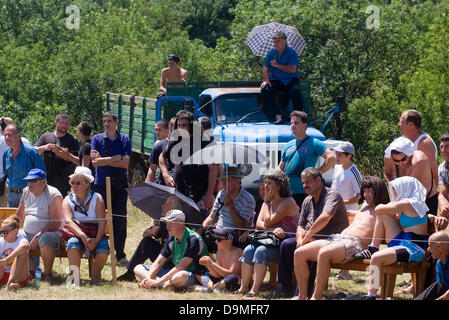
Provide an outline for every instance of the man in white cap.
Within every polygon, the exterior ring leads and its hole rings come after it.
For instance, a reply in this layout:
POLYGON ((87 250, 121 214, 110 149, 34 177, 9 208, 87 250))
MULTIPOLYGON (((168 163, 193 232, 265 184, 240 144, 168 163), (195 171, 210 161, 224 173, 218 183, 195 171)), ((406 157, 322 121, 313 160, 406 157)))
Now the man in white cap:
POLYGON ((415 150, 415 147, 412 141, 404 137, 399 137, 392 142, 387 149, 385 153, 390 152, 390 157, 393 163, 393 167, 384 167, 384 173, 385 179, 389 182, 396 178, 404 176, 412 176, 419 180, 427 190, 426 199, 426 203, 429 208, 429 213, 436 215, 438 208, 438 198, 437 187, 433 178, 429 159, 423 151, 419 150, 415 150))
POLYGON ((167 222, 167 230, 170 236, 165 242, 161 252, 154 263, 150 267, 142 264, 135 267, 134 272, 138 279, 141 280, 140 287, 147 288, 158 288, 170 286, 177 288, 186 288, 199 283, 201 274, 207 273, 207 269, 199 264, 199 259, 203 256, 208 255, 207 247, 200 235, 185 226, 185 215, 181 210, 176 209, 168 211, 166 216, 159 220, 167 222), (162 265, 171 257, 174 267, 170 269, 164 269, 162 265))
POLYGON ((362 180, 362 176, 352 160, 355 153, 354 147, 351 142, 343 142, 333 149, 336 154, 336 159, 337 163, 334 168, 334 173, 332 185, 331 187, 341 194, 342 196, 347 210, 358 210, 358 200, 360 196, 360 188, 362 180))

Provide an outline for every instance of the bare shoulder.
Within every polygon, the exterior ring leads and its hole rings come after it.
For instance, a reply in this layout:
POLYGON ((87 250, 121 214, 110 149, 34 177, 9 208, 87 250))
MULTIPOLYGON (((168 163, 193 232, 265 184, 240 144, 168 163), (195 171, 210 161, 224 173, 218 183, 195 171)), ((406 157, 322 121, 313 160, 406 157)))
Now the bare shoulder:
POLYGON ((416 165, 419 164, 424 164, 424 165, 429 162, 428 159, 427 155, 422 151, 420 150, 416 150, 413 154, 412 164, 416 165))
POLYGON ((299 209, 296 202, 293 198, 294 197, 286 197, 281 203, 279 207, 279 209, 281 209, 285 210, 289 212, 288 215, 292 215, 292 216, 296 215, 299 211, 299 209))

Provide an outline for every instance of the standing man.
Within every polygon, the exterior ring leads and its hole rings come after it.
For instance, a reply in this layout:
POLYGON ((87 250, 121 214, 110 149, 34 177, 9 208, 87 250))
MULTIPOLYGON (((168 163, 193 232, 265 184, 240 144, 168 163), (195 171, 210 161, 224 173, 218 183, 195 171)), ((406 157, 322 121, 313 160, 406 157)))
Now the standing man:
POLYGON ((43 155, 45 165, 47 169, 47 180, 48 184, 57 188, 61 193, 64 198, 70 190, 69 177, 74 171, 77 163, 77 159, 79 148, 79 142, 73 135, 68 132, 70 125, 70 120, 68 115, 64 113, 61 113, 56 116, 55 123, 55 132, 48 132, 43 134, 34 145, 39 154, 43 155))
POLYGON ((95 176, 95 169, 92 164, 90 156, 91 150, 91 138, 90 136, 92 131, 92 127, 90 123, 82 121, 77 128, 77 134, 78 138, 81 143, 81 146, 79 152, 78 161, 77 165, 81 166, 88 167, 95 176))
POLYGON ((286 91, 288 95, 292 100, 292 103, 295 110, 303 111, 303 102, 300 90, 300 83, 298 69, 298 55, 295 50, 287 46, 287 39, 286 34, 280 31, 276 31, 273 37, 274 47, 265 58, 262 75, 264 80, 261 86, 261 93, 264 105, 264 111, 270 121, 277 123, 282 123, 282 114, 278 107, 276 107, 275 94, 280 91, 286 91))
POLYGON ((157 96, 157 99, 166 95, 166 82, 187 82, 188 77, 187 70, 180 67, 180 59, 178 55, 174 54, 170 54, 168 57, 168 67, 162 69, 160 83, 160 91, 157 96))
POLYGON ((391 154, 390 158, 394 165, 394 170, 392 175, 385 175, 387 182, 391 182, 393 179, 404 176, 410 176, 414 177, 420 181, 427 191, 426 198, 426 204, 429 209, 428 213, 435 215, 437 214, 438 206, 438 195, 437 188, 434 184, 435 181, 432 176, 432 172, 429 160, 425 153, 419 150, 416 150, 414 144, 407 138, 403 137, 399 137, 390 144, 387 150, 389 149, 391 154))
MULTIPOLYGON (((155 126, 156 140, 148 161, 149 168, 145 182, 155 182, 160 184, 165 185, 163 177, 158 169, 159 165, 159 157, 162 152, 167 146, 169 142, 169 137, 171 130, 171 125, 165 120, 161 120, 157 122, 155 126)), ((169 164, 168 172, 173 171, 173 165, 169 164)), ((175 119, 172 123, 174 124, 175 119)))
POLYGON ((45 166, 44 162, 36 149, 30 146, 26 146, 21 139, 21 132, 18 126, 14 124, 10 124, 5 129, 4 134, 6 143, 9 147, 4 153, 2 159, 3 171, 7 176, 6 184, 8 188, 8 207, 18 207, 22 196, 22 191, 27 185, 27 181, 24 179, 28 174, 31 169, 38 168, 45 172, 45 166))
POLYGON ((113 218, 114 238, 117 261, 121 264, 128 263, 124 250, 127 232, 127 222, 126 218, 127 212, 127 191, 124 189, 128 187, 127 170, 131 154, 131 144, 128 136, 120 133, 117 129, 119 123, 117 115, 109 111, 103 114, 103 124, 105 128, 105 132, 93 136, 91 148, 91 157, 93 166, 96 168, 96 174, 93 191, 100 193, 103 198, 106 199, 106 177, 111 177, 111 196, 112 208, 106 208, 112 210, 113 218))
MULTIPOLYGON (((435 143, 430 136, 421 129, 422 117, 418 111, 414 110, 405 110, 402 114, 397 125, 398 125, 401 135, 412 141, 415 149, 422 151, 427 156, 431 170, 431 174, 433 178, 432 190, 427 189, 428 193, 436 196, 435 190, 437 189, 438 183, 438 170, 437 155, 438 151, 435 143)), ((392 175, 395 169, 395 164, 390 155, 390 149, 386 148, 384 160, 385 164, 385 176, 392 175)))
POLYGON ((440 139, 440 150, 444 160, 438 167, 439 183, 438 189, 439 193, 438 200, 439 209, 441 216, 446 217, 444 218, 449 218, 449 132, 445 132, 440 139))
POLYGON ((216 164, 203 165, 193 164, 186 165, 182 163, 195 152, 207 146, 211 142, 202 140, 201 133, 198 122, 195 119, 193 113, 181 109, 177 114, 174 129, 172 134, 174 140, 169 142, 167 148, 163 151, 159 157, 159 166, 166 185, 174 187, 197 203, 199 208, 206 213, 213 205, 213 192, 215 188, 217 173, 217 168, 216 164), (168 165, 170 161, 175 164, 173 178, 168 171, 168 165))
POLYGON ((299 208, 301 208, 302 203, 306 196, 307 196, 303 188, 301 180, 301 173, 306 168, 315 166, 319 156, 322 156, 325 160, 324 165, 319 169, 322 175, 336 164, 336 156, 332 151, 328 150, 324 143, 317 139, 306 135, 306 130, 308 122, 308 118, 306 113, 301 111, 293 111, 291 114, 291 131, 296 138, 286 144, 282 152, 279 168, 285 172, 289 178, 291 193, 299 208))

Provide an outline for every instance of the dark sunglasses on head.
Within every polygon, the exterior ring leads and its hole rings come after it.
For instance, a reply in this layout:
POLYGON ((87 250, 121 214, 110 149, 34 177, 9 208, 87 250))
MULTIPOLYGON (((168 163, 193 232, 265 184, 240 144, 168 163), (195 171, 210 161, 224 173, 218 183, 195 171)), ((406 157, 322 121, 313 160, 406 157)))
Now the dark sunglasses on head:
POLYGON ((393 159, 393 161, 397 163, 406 161, 408 158, 407 156, 402 157, 404 158, 398 159, 393 159))

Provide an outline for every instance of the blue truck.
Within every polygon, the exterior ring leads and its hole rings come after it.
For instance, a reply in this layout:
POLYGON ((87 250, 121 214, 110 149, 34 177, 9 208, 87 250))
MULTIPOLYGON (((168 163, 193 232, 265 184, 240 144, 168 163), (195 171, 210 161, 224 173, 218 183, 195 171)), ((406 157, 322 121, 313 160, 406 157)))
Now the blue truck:
MULTIPOLYGON (((106 110, 111 110, 117 112, 119 117, 119 130, 130 136, 133 154, 130 163, 131 183, 136 183, 145 179, 147 168, 146 160, 151 152, 155 139, 154 126, 157 121, 163 118, 168 120, 181 109, 185 108, 184 104, 188 101, 197 117, 206 116, 211 120, 213 137, 217 143, 221 141, 247 145, 259 150, 263 150, 270 162, 264 164, 239 164, 240 170, 246 175, 242 182, 243 186, 258 198, 257 187, 254 183, 267 168, 277 168, 284 145, 294 138, 288 122, 276 125, 267 121, 265 114, 261 111, 260 82, 241 82, 172 83, 167 85, 167 96, 157 100, 149 98, 111 93, 106 93, 106 110)), ((340 99, 340 103, 329 110, 329 115, 323 126, 319 130, 311 126, 307 127, 307 135, 323 141, 328 148, 334 147, 342 141, 326 139, 323 133, 327 124, 334 114, 342 109, 343 104, 340 99)), ((310 82, 302 81, 301 88, 305 105, 305 110, 310 115, 310 82)), ((293 107, 283 97, 279 97, 279 104, 285 113, 289 113, 293 107)), ((328 170, 324 176, 326 183, 330 184, 332 180, 332 170, 328 170)), ((319 167, 324 163, 324 158, 319 158, 315 166, 319 167)))

